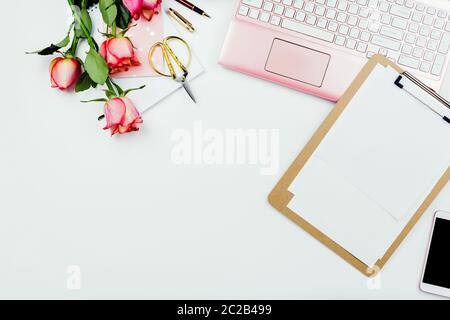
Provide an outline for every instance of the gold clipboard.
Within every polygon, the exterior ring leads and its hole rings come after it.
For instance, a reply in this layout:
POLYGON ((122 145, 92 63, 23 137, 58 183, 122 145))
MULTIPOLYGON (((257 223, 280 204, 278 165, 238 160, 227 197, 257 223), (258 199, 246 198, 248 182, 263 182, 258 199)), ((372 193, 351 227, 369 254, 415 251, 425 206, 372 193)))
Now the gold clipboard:
POLYGON ((378 63, 385 67, 390 66, 401 74, 403 70, 395 64, 383 56, 379 55, 374 55, 363 68, 339 101, 301 152, 297 157, 269 195, 268 199, 270 204, 279 211, 354 267, 368 277, 374 276, 381 270, 433 201, 445 186, 450 179, 450 166, 436 184, 401 232, 390 246, 383 256, 378 259, 374 266, 368 266, 353 255, 343 247, 302 218, 300 215, 291 210, 287 207, 294 195, 288 191, 289 187, 337 120, 378 63))

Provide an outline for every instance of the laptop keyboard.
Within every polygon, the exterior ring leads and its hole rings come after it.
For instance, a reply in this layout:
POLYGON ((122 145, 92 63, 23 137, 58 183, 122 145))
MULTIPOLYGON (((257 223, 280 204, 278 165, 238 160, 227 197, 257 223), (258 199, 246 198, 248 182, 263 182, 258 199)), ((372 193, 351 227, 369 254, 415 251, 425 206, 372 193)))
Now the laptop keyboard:
POLYGON ((237 15, 248 21, 261 23, 278 30, 287 30, 300 33, 323 41, 329 45, 350 50, 353 54, 370 58, 373 54, 378 53, 386 56, 391 60, 405 67, 433 78, 441 78, 450 45, 450 12, 410 0, 241 0, 237 15))

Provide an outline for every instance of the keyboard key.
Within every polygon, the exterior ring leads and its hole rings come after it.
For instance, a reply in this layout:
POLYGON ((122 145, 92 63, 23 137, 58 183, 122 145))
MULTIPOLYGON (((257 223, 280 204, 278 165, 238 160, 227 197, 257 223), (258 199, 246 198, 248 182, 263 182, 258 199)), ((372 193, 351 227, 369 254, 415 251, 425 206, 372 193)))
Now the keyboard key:
POLYGON ((363 18, 367 18, 369 16, 370 12, 370 10, 369 9, 365 7, 361 7, 359 12, 359 16, 361 16, 363 18))
POLYGON ((348 6, 348 2, 344 0, 340 0, 338 4, 338 10, 342 11, 346 11, 346 10, 348 6))
POLYGON ((411 10, 407 8, 394 4, 392 5, 391 6, 390 13, 396 16, 401 17, 407 19, 409 19, 411 15, 411 10))
POLYGON ((298 21, 304 21, 306 17, 306 14, 302 11, 298 11, 295 18, 298 21))
POLYGON ((396 18, 395 16, 392 21, 392 26, 393 26, 400 29, 406 29, 408 24, 407 20, 400 18, 396 18))
POLYGON ((424 50, 422 48, 416 47, 413 50, 413 51, 412 55, 417 58, 421 59, 424 52, 424 50))
POLYGON ((314 3, 310 2, 307 2, 304 7, 304 9, 305 11, 310 13, 314 12, 315 7, 314 3))
POLYGON ((352 26, 356 26, 358 22, 358 18, 354 16, 349 16, 349 17, 347 21, 348 24, 352 26))
POLYGON ((434 27, 439 29, 443 29, 445 25, 445 21, 441 19, 436 19, 434 23, 434 27))
POLYGON ((367 48, 367 44, 363 42, 359 42, 356 48, 356 49, 358 52, 362 52, 362 53, 366 52, 367 48))
POLYGON ((424 19, 423 20, 423 24, 431 26, 432 24, 433 26, 434 19, 433 17, 429 15, 425 15, 424 19))
POLYGON ((248 12, 249 12, 249 8, 245 6, 240 6, 238 13, 238 14, 243 16, 247 16, 248 12))
POLYGON ((243 4, 251 6, 257 8, 261 8, 263 3, 263 0, 242 0, 242 2, 243 4))
POLYGON ((306 23, 310 24, 311 25, 315 25, 317 18, 313 15, 308 15, 306 19, 306 23))
POLYGON ((381 23, 386 24, 390 24, 391 22, 391 16, 387 14, 382 14, 380 21, 381 23))
POLYGON ((360 31, 356 28, 352 28, 350 31, 349 35, 351 38, 358 39, 360 31))
POLYGON ((376 45, 384 47, 395 51, 399 51, 400 47, 400 42, 393 40, 376 34, 374 35, 373 36, 371 42, 376 45))
POLYGON ((408 45, 409 44, 404 44, 402 48, 402 51, 401 52, 405 54, 410 55, 412 54, 412 50, 413 50, 412 46, 408 45))
POLYGON ((450 21, 448 22, 447 23, 445 28, 445 32, 446 31, 450 32, 450 21))
POLYGON ((426 11, 427 13, 431 15, 435 15, 436 11, 436 9, 432 7, 428 7, 426 11))
MULTIPOLYGON (((333 20, 336 16, 336 12, 337 14, 336 10, 332 9, 328 9, 326 13, 326 17, 331 20, 333 20)), ((450 26, 450 23, 449 24, 450 26)))
POLYGON ((349 13, 355 15, 358 13, 359 7, 355 4, 350 4, 348 10, 349 13))
POLYGON ((440 40, 442 33, 442 32, 436 29, 433 29, 430 34, 430 37, 435 40, 440 40))
POLYGON ((329 7, 334 8, 336 6, 337 2, 336 0, 327 0, 326 6, 327 5, 329 7))
POLYGON ((399 60, 398 58, 398 63, 402 65, 406 66, 413 69, 417 69, 419 66, 419 60, 404 55, 400 55, 399 60))
POLYGON ((423 56, 424 60, 431 62, 433 61, 434 57, 434 53, 433 53, 430 51, 425 51, 424 55, 423 56))
POLYGON ((349 27, 346 25, 343 24, 339 26, 339 30, 338 32, 343 35, 347 35, 348 31, 349 31, 349 27))
POLYGON ((428 26, 425 25, 420 28, 419 34, 425 37, 428 37, 430 33, 431 29, 429 26, 428 26))
POLYGON ((369 24, 368 20, 362 19, 360 19, 358 24, 359 28, 363 29, 367 29, 369 24))
POLYGON ((383 25, 380 29, 380 34, 397 40, 403 40, 404 36, 404 32, 400 30, 383 25))
POLYGON ((384 56, 387 56, 388 52, 385 48, 380 48, 378 51, 378 53, 384 56))
POLYGON ((264 12, 264 11, 260 13, 259 20, 263 22, 267 22, 266 23, 268 22, 270 18, 270 14, 268 12, 264 12))
POLYGON ((434 63, 431 70, 431 74, 438 76, 441 74, 444 66, 445 60, 445 56, 439 55, 437 55, 435 59, 434 63))
POLYGON ((264 9, 266 11, 267 11, 271 12, 274 6, 275 5, 271 2, 267 2, 267 0, 264 4, 263 10, 264 9))
POLYGON ((317 15, 322 16, 325 14, 325 7, 321 6, 317 6, 315 12, 317 15))
POLYGON ((294 5, 294 7, 298 9, 302 9, 304 2, 303 0, 295 0, 294 5))
POLYGON ((327 20, 323 18, 320 18, 317 23, 317 25, 319 28, 326 29, 327 24, 327 20))
POLYGON ((415 35, 411 33, 407 33, 406 37, 405 38, 405 42, 410 44, 414 44, 416 40, 416 36, 415 35))
POLYGON ((421 71, 427 73, 429 72, 431 67, 430 63, 424 62, 422 62, 419 69, 421 71))
POLYGON ((333 42, 334 38, 334 34, 324 30, 316 28, 306 25, 294 22, 294 21, 286 19, 284 19, 282 23, 282 27, 292 31, 298 32, 309 36, 323 40, 329 42, 333 42))
POLYGON ((370 39, 370 33, 365 31, 363 31, 362 33, 361 31, 360 38, 363 42, 364 41, 368 42, 370 39))
POLYGON ((331 32, 336 32, 338 28, 338 23, 334 21, 330 21, 328 24, 328 30, 333 31, 331 32))
POLYGON ((293 0, 283 0, 283 4, 287 6, 291 6, 293 2, 293 0))
MULTIPOLYGON (((274 16, 276 15, 272 16, 271 20, 270 21, 271 24, 277 26, 280 24, 281 20, 282 19, 278 16, 274 16)), ((284 20, 287 21, 289 20, 284 20)))
POLYGON ((423 12, 425 10, 425 6, 422 4, 418 3, 416 6, 416 10, 419 11, 423 12))
POLYGON ((284 11, 284 7, 281 5, 276 5, 274 11, 274 13, 278 15, 282 15, 284 11))
POLYGON ((447 54, 449 50, 450 44, 450 34, 448 33, 447 33, 442 37, 438 50, 438 52, 442 54, 447 54))
POLYGON ((379 10, 382 12, 388 12, 390 7, 389 3, 385 1, 381 1, 379 5, 379 10))
POLYGON ((412 21, 420 23, 420 21, 421 23, 424 16, 422 13, 416 11, 416 12, 413 13, 412 17, 412 21))
POLYGON ((427 47, 429 50, 436 51, 438 47, 439 43, 438 41, 434 40, 432 40, 432 39, 428 41, 428 43, 427 47))
POLYGON ((346 20, 347 19, 347 15, 345 13, 341 12, 339 12, 336 19, 339 22, 344 23, 346 20))
POLYGON ((250 9, 250 11, 248 15, 250 18, 254 19, 258 19, 259 15, 259 11, 255 9, 250 9))
POLYGON ((350 49, 355 49, 356 45, 356 41, 353 39, 348 39, 346 43, 346 47, 350 49))
POLYGON ((285 13, 284 12, 285 17, 289 18, 293 18, 295 14, 295 10, 291 8, 286 8, 285 13))
POLYGON ((341 36, 337 35, 339 36, 336 36, 335 43, 340 46, 343 46, 345 43, 345 37, 341 36))
POLYGON ((409 29, 407 29, 411 32, 416 33, 419 31, 420 25, 418 23, 412 22, 409 25, 409 29))
POLYGON ((421 36, 417 37, 416 44, 419 47, 425 47, 427 43, 426 39, 423 37, 419 37, 421 36))
POLYGON ((438 17, 445 19, 447 16, 447 12, 443 10, 439 10, 437 16, 438 14, 438 17))

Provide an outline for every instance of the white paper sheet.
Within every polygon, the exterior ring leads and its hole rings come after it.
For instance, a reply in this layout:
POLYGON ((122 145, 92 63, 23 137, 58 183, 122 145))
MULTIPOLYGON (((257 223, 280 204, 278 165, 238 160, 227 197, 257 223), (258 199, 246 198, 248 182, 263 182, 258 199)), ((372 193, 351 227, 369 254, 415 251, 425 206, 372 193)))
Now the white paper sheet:
MULTIPOLYGON (((145 89, 133 93, 132 98, 141 114, 154 106, 159 102, 173 93, 182 88, 181 84, 176 82, 169 78, 158 76, 153 76, 151 77, 135 77, 115 79, 118 84, 125 89, 139 87, 142 85, 146 85, 145 89)), ((190 82, 205 72, 193 49, 193 57, 191 65, 189 68, 188 82, 190 82)), ((160 13, 164 16, 164 32, 165 36, 173 35, 182 37, 173 24, 164 12, 160 13)), ((96 11, 92 14, 93 30, 97 30, 103 23, 101 16, 97 8, 96 11)), ((183 56, 184 50, 176 53, 184 62, 187 57, 183 56)), ((197 99, 197 91, 194 85, 190 84, 190 87, 194 95, 197 99)), ((96 31, 95 38, 100 44, 103 39, 96 31)), ((188 102, 192 101, 186 92, 186 101, 188 102)))
MULTIPOLYGON (((398 75, 394 69, 377 66, 331 129, 305 167, 294 181, 289 190, 295 195, 289 207, 367 264, 372 265, 382 256, 450 164, 450 125, 441 119, 423 104, 393 84, 398 75)), ((423 97, 422 91, 409 81, 404 79, 405 88, 423 97)), ((441 108, 435 100, 426 97, 427 101, 437 108, 441 108)))

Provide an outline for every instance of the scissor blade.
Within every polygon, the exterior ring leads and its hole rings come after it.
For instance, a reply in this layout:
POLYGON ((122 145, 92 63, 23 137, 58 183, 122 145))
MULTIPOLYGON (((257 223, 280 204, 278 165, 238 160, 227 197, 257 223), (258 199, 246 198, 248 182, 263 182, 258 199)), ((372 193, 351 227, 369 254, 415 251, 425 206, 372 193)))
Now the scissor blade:
POLYGON ((182 85, 185 90, 190 97, 193 101, 195 103, 197 103, 195 98, 191 90, 190 91, 190 87, 184 82, 182 82, 182 85))

